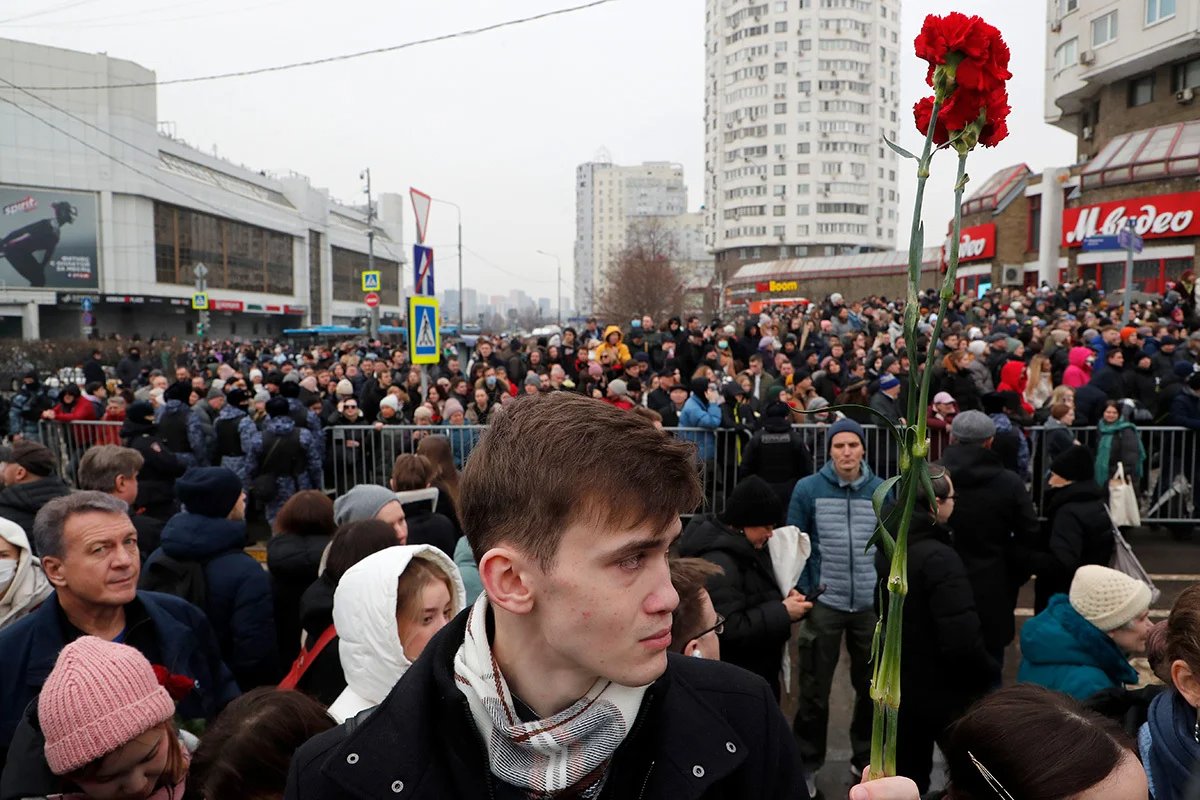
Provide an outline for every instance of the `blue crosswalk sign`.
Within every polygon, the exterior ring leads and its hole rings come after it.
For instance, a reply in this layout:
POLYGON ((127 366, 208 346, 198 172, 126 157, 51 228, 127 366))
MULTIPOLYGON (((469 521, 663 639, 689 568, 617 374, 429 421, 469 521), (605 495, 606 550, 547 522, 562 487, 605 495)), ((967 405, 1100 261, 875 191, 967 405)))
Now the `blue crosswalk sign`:
POLYGON ((413 364, 438 364, 440 359, 440 333, 438 325, 438 302, 435 298, 416 296, 411 296, 409 300, 409 335, 411 359, 413 364))

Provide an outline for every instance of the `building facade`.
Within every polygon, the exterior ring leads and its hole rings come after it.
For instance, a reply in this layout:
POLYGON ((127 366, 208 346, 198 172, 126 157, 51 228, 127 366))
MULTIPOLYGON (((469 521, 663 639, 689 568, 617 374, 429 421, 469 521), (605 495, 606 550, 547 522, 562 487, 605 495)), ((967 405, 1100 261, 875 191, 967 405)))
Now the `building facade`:
POLYGON ((589 313, 593 311, 604 288, 605 276, 615 257, 625 246, 629 226, 640 219, 672 217, 686 213, 687 193, 682 165, 668 162, 648 162, 635 166, 620 166, 607 161, 593 161, 578 166, 576 173, 576 201, 577 219, 574 257, 575 269, 575 307, 589 313))
MULTIPOLYGON (((360 273, 367 268, 366 208, 341 204, 300 174, 268 175, 207 154, 160 130, 154 84, 155 73, 129 61, 0 38, 0 63, 14 65, 9 79, 20 88, 1 86, 0 131, 0 239, 8 243, 0 260, 0 335, 28 338, 77 338, 84 335, 194 336, 199 313, 192 308, 197 264, 205 265, 212 336, 255 338, 306 325, 351 323, 367 316, 360 273), (61 91, 66 86, 110 87, 61 91)), ((404 290, 403 196, 385 193, 376 199, 375 266, 382 273, 379 291, 383 320, 399 321, 404 290)))
POLYGON ((900 0, 706 0, 706 168, 705 193, 710 249, 715 255, 717 271, 726 276, 745 262, 893 249, 896 241, 898 188, 896 155, 882 143, 883 136, 896 141, 899 94, 898 59, 900 26, 900 0))

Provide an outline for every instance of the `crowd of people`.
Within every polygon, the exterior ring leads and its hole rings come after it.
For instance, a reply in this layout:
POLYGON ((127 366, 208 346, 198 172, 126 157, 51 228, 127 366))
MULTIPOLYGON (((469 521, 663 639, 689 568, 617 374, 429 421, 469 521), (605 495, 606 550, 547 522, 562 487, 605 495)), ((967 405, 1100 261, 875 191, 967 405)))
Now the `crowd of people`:
POLYGON ((1092 285, 1040 287, 955 302, 940 322, 934 295, 921 295, 917 342, 904 341, 902 303, 872 296, 703 322, 697 317, 582 325, 543 337, 479 337, 425 370, 410 365, 405 348, 354 340, 309 346, 204 342, 179 349, 174 366, 144 362, 137 342, 114 364, 100 352, 50 378, 28 371, 8 403, 9 439, 0 460, 0 797, 178 798, 501 797, 812 797, 827 756, 831 694, 841 650, 850 654, 852 770, 867 777, 872 735, 871 658, 888 558, 873 549, 876 489, 898 471, 897 455, 873 426, 927 415, 933 474, 911 524, 897 780, 864 781, 850 797, 913 799, 932 788, 935 744, 946 757, 946 797, 1184 797, 1200 752, 1194 732, 1200 701, 1200 587, 1182 593, 1165 625, 1150 625, 1150 587, 1111 566, 1117 528, 1105 507, 1116 481, 1142 495, 1195 473, 1200 412, 1200 322, 1188 283, 1133 311, 1129 325, 1092 285), (1017 633, 1017 592, 1035 575, 1035 615, 1020 628, 1019 686, 1001 687, 1017 633), (1145 427, 1178 427, 1181 446, 1155 463, 1145 427), (929 348, 932 390, 925 409, 908 392, 929 348), (1148 654, 1162 682, 1143 688, 1128 659, 1148 654), (262 561, 247 551, 257 525, 269 525, 262 561), (779 708, 794 675, 797 710, 789 725, 779 708))

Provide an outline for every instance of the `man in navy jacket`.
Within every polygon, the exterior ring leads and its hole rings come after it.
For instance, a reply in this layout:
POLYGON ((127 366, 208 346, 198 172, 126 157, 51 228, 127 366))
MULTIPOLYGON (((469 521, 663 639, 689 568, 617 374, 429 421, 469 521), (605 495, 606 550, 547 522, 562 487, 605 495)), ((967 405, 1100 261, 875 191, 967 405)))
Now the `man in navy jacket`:
POLYGON ((0 632, 0 755, 12 754, 4 774, 2 794, 9 796, 13 782, 44 771, 41 736, 36 723, 35 699, 63 647, 84 634, 132 645, 174 677, 177 688, 187 678, 193 683, 177 704, 182 718, 211 720, 240 693, 230 672, 221 659, 215 636, 202 612, 181 599, 162 594, 136 591, 140 565, 136 533, 123 501, 101 492, 79 492, 47 502, 35 520, 34 535, 45 572, 56 591, 37 611, 0 632))

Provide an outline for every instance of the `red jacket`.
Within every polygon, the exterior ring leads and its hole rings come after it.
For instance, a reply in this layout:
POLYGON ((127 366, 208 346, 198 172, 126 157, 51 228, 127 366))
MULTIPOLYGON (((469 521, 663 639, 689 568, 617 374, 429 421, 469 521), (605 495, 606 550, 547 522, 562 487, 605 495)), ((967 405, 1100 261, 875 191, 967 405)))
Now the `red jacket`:
POLYGON ((606 396, 602 400, 617 408, 624 410, 631 410, 636 406, 627 397, 623 396, 616 397, 610 396, 606 396))

